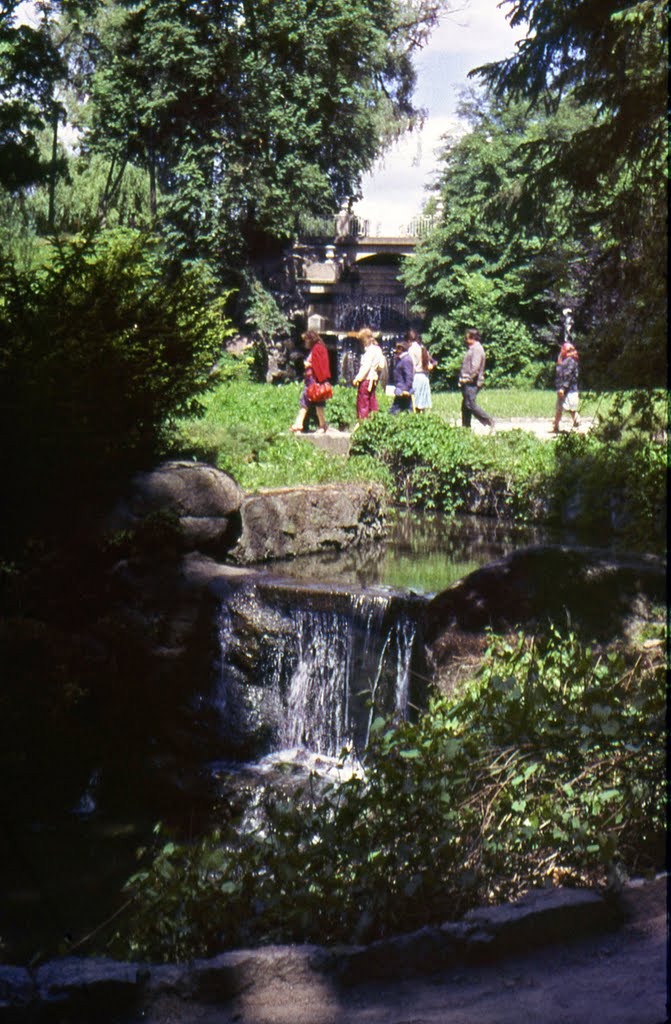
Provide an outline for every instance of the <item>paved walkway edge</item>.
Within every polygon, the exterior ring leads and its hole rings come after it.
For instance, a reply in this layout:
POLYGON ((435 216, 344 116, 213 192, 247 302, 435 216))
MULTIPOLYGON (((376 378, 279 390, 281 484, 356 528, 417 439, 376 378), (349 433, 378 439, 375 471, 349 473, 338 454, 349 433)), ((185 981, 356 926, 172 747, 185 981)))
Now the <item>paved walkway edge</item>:
POLYGON ((636 901, 653 902, 658 913, 665 913, 668 878, 664 873, 651 882, 629 882, 619 897, 606 898, 593 890, 561 888, 534 891, 514 903, 472 910, 459 922, 430 927, 363 946, 322 947, 317 945, 273 946, 228 952, 212 958, 171 965, 120 962, 107 959, 69 957, 55 960, 33 969, 0 965, 0 1010, 3 1020, 38 1020, 43 1010, 55 1009, 74 1014, 98 1008, 100 1015, 129 1011, 166 994, 201 1002, 224 1002, 257 985, 268 985, 275 979, 299 978, 324 973, 343 985, 377 979, 419 976, 460 963, 482 962, 555 942, 617 928, 627 920, 636 901))

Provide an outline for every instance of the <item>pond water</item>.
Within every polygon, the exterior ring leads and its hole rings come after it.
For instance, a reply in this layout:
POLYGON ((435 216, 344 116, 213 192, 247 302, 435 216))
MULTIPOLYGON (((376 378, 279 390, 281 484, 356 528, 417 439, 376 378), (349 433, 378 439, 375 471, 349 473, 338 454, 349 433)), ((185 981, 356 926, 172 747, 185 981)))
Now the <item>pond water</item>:
MULTIPOLYGON (((150 838, 152 826, 158 820, 173 822, 188 834, 198 830, 207 817, 214 786, 221 798, 234 765, 218 763, 179 765, 197 785, 186 793, 173 791, 173 799, 151 791, 141 773, 130 776, 120 749, 115 807, 105 805, 95 770, 80 802, 64 815, 55 813, 51 820, 29 821, 24 814, 14 822, 8 808, 0 838, 0 867, 4 883, 0 895, 0 952, 5 962, 26 962, 37 956, 46 958, 77 951, 86 954, 104 948, 105 929, 94 940, 83 942, 121 904, 120 885, 136 868, 134 850, 150 838)), ((524 545, 576 538, 474 518, 455 519, 401 515, 386 541, 358 550, 274 563, 267 567, 267 580, 300 585, 331 585, 359 590, 409 592, 427 596, 442 590, 475 569, 524 545)), ((314 764, 309 757, 294 754, 299 771, 314 764)), ((240 773, 264 776, 257 767, 239 764, 240 773)), ((212 685, 212 680, 202 680, 203 692, 212 685)))
POLYGON ((272 578, 358 587, 384 587, 428 595, 438 593, 476 569, 521 547, 538 544, 559 542, 576 543, 575 535, 547 528, 522 526, 474 516, 453 517, 402 512, 396 519, 385 542, 342 552, 333 552, 270 563, 267 572, 272 578))

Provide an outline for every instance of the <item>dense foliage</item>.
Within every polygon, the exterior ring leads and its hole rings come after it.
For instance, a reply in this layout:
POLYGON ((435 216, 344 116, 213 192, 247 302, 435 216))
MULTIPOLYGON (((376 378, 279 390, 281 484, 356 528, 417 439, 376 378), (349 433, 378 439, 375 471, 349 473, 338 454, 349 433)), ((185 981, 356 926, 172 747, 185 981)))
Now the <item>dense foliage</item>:
MULTIPOLYGON (((367 0, 280 4, 259 0, 209 1, 200 4, 111 0, 43 4, 37 25, 18 25, 14 3, 0 21, 8 82, 14 83, 5 133, 21 159, 36 164, 33 175, 6 172, 0 182, 10 193, 47 170, 50 178, 50 227, 69 231, 81 217, 80 202, 72 209, 66 194, 97 163, 96 194, 89 192, 89 219, 114 217, 129 176, 144 171, 143 193, 135 193, 135 207, 127 211, 131 224, 150 223, 162 232, 174 256, 206 258, 221 273, 231 275, 251 253, 263 253, 292 237, 300 213, 332 213, 343 197, 359 194, 361 178, 390 141, 419 120, 412 99, 415 77, 413 53, 422 45, 445 5, 444 0, 367 0), (59 126, 68 124, 67 145, 60 145, 59 126)), ((22 214, 34 218, 31 197, 23 193, 22 214)))
POLYGON ((499 96, 529 101, 534 108, 556 109, 567 93, 591 116, 568 134, 546 132, 532 148, 531 173, 521 182, 520 205, 531 204, 541 215, 553 200, 558 181, 570 190, 575 202, 570 229, 582 239, 583 255, 572 267, 577 328, 583 335, 585 353, 605 380, 627 386, 664 384, 666 373, 667 305, 666 301, 668 149, 668 0, 574 0, 559 6, 542 0, 508 0, 511 25, 528 27, 528 34, 511 58, 478 70, 499 96))
POLYGON ((456 377, 460 342, 466 327, 479 326, 488 349, 491 382, 545 381, 562 336, 561 309, 572 307, 582 363, 593 385, 662 387, 666 379, 667 141, 667 3, 663 0, 604 4, 597 0, 574 0, 561 8, 542 0, 508 0, 513 26, 528 25, 529 33, 511 58, 472 72, 483 79, 489 90, 462 103, 465 134, 447 139, 429 210, 435 214, 436 226, 407 267, 405 278, 415 307, 427 314, 428 333, 442 359, 437 379, 456 377))
POLYGON ((556 187, 547 195, 542 217, 530 216, 530 211, 519 209, 520 191, 526 178, 535 174, 539 167, 528 151, 539 137, 569 135, 586 117, 574 103, 566 101, 553 115, 537 112, 531 117, 526 103, 508 104, 472 93, 461 102, 460 115, 469 130, 446 141, 435 191, 436 226, 418 247, 415 257, 405 263, 404 279, 412 302, 425 316, 427 341, 439 363, 434 375, 437 382, 456 383, 464 353, 464 331, 476 325, 481 332, 487 353, 487 382, 493 385, 553 384, 552 371, 562 337, 561 290, 570 287, 570 264, 580 253, 571 224, 576 211, 568 211, 568 191, 556 187))
POLYGON ((165 266, 151 239, 136 232, 119 230, 90 240, 82 237, 44 247, 41 268, 22 272, 9 261, 0 261, 0 422, 3 435, 13 439, 5 453, 5 469, 13 487, 12 516, 22 532, 32 523, 55 524, 57 510, 75 523, 80 510, 95 507, 104 495, 107 501, 130 471, 155 459, 173 418, 198 411, 198 396, 210 386, 212 365, 227 335, 222 298, 214 298, 209 281, 196 266, 182 269, 165 266))
POLYGON ((0 95, 2 102, 0 109, 0 189, 16 190, 31 185, 45 177, 48 170, 41 156, 38 135, 60 112, 54 93, 56 83, 65 71, 48 32, 34 31, 25 24, 16 24, 16 15, 22 0, 7 0, 0 10, 0 95))
POLYGON ((458 917, 471 906, 516 897, 532 885, 605 883, 609 872, 654 870, 664 852, 664 666, 648 656, 629 662, 617 654, 592 651, 571 630, 551 628, 545 636, 494 641, 480 674, 451 697, 437 697, 418 721, 395 726, 375 718, 363 773, 322 791, 310 782, 299 805, 270 790, 264 799, 264 821, 254 830, 240 833, 233 822, 196 842, 160 841, 127 887, 132 899, 130 918, 112 943, 115 953, 176 961, 215 952, 230 946, 279 941, 359 941, 458 917))

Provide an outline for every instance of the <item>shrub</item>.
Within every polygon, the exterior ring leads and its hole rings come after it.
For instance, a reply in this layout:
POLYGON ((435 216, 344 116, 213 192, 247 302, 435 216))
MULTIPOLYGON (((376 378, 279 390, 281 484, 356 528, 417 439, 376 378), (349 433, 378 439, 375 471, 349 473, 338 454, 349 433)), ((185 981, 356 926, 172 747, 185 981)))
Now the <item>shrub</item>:
POLYGON ((31 518, 53 521, 54 511, 60 507, 68 521, 78 507, 91 508, 113 489, 126 474, 154 458, 176 416, 198 411, 198 398, 211 384, 210 371, 228 333, 221 298, 213 299, 207 277, 196 265, 179 270, 163 266, 155 241, 139 232, 116 230, 92 237, 53 241, 42 268, 21 273, 7 262, 0 262, 0 359, 3 368, 0 419, 3 436, 14 438, 6 450, 5 471, 13 481, 17 524, 23 528, 31 518))
POLYGON ((552 466, 552 453, 548 446, 522 431, 508 432, 495 438, 484 438, 462 428, 450 426, 434 416, 376 417, 365 422, 353 438, 352 455, 373 454, 389 468, 394 482, 396 499, 405 504, 452 513, 465 512, 533 519, 543 518, 548 512, 541 483, 552 466))

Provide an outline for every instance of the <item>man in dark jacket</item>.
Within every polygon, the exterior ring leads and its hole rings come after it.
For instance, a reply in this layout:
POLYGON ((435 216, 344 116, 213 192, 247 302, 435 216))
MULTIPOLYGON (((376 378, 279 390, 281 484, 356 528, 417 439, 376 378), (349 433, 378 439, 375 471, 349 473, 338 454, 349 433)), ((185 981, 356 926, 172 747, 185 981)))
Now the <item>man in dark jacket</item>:
POLYGON ((393 376, 395 397, 389 410, 390 414, 397 414, 403 411, 412 412, 412 398, 414 374, 414 368, 412 358, 409 352, 410 343, 406 340, 396 343, 395 353, 396 359, 393 376))
POLYGON ((486 358, 484 349, 481 343, 479 331, 471 329, 466 332, 466 342, 468 349, 461 366, 459 381, 459 385, 462 391, 462 425, 470 429, 472 416, 476 417, 480 422, 489 427, 490 434, 495 431, 495 420, 477 404, 477 395, 483 384, 486 358))

